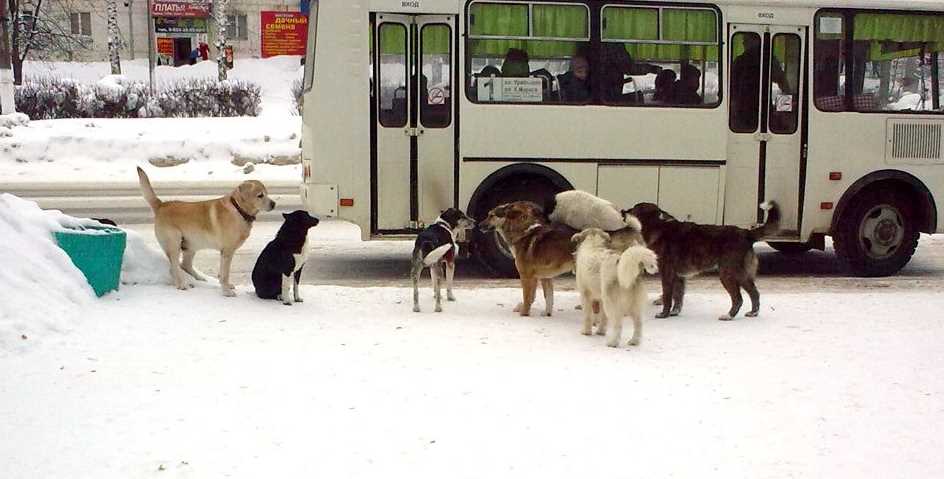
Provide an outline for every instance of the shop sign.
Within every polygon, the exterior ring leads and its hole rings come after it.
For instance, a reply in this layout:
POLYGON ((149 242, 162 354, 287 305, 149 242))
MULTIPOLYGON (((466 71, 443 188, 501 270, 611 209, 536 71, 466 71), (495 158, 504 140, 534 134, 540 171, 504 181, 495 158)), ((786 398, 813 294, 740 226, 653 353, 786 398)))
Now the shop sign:
POLYGON ((280 55, 304 55, 307 41, 308 18, 300 12, 265 11, 261 13, 261 54, 262 58, 280 55))
POLYGON ((153 17, 187 17, 189 18, 196 17, 207 18, 210 13, 210 2, 207 0, 151 0, 152 10, 153 17))
POLYGON ((155 29, 156 33, 182 34, 194 34, 207 33, 207 22, 206 18, 192 17, 187 18, 167 17, 159 17, 155 19, 155 29))

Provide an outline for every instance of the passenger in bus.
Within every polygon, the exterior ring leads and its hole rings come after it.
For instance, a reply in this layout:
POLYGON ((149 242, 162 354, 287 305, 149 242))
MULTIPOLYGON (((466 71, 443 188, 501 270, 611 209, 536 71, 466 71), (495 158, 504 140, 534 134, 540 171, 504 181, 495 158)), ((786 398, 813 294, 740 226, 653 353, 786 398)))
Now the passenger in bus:
POLYGON ((591 97, 591 90, 589 76, 589 62, 585 56, 578 54, 571 59, 571 63, 569 71, 557 77, 560 89, 561 101, 567 103, 585 103, 590 101, 591 97))
POLYGON ((680 79, 674 83, 674 103, 682 105, 701 105, 703 102, 703 98, 698 92, 701 82, 701 72, 694 66, 690 64, 683 64, 680 79))
MULTIPOLYGON (((756 127, 759 114, 757 105, 760 93, 761 61, 761 48, 760 37, 755 35, 744 35, 744 51, 732 62, 731 81, 731 107, 735 127, 748 129, 756 127)), ((779 61, 774 57, 771 61, 771 81, 778 84, 783 92, 788 92, 786 76, 779 61)))
POLYGON ((624 93, 626 85, 632 82, 632 78, 626 78, 627 75, 634 75, 657 74, 663 69, 655 65, 640 63, 635 63, 632 57, 623 45, 619 43, 604 43, 602 47, 601 58, 602 95, 605 102, 610 103, 638 103, 640 99, 639 92, 635 91, 624 93))
POLYGON ((529 61, 529 57, 527 52, 523 50, 515 48, 510 48, 507 52, 501 68, 501 75, 504 77, 528 77, 530 72, 529 61))
POLYGON ((668 69, 664 69, 656 76, 655 83, 655 92, 653 98, 653 102, 668 104, 674 102, 674 96, 673 92, 677 74, 672 70, 668 69))

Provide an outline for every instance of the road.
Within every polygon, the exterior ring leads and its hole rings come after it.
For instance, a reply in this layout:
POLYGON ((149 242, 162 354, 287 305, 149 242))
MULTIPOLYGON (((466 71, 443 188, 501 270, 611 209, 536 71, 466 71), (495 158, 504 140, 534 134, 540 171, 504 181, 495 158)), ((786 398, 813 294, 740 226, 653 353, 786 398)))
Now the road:
MULTIPOLYGON (((923 235, 914 258, 898 275, 886 278, 860 278, 847 276, 830 248, 825 252, 812 252, 796 257, 785 256, 760 243, 755 247, 760 257, 760 277, 757 284, 762 294, 766 291, 794 292, 849 291, 880 288, 944 290, 944 237, 923 235)), ((375 286, 408 286, 412 241, 360 241, 358 227, 339 221, 325 221, 311 231, 309 239, 310 253, 303 275, 303 283, 316 285, 375 286)), ((256 223, 250 238, 234 257, 232 274, 236 284, 247 283, 256 257, 266 243, 274 237, 279 224, 271 221, 256 223)), ((474 260, 464 260, 458 266, 457 281, 461 287, 516 287, 517 280, 491 278, 474 260)), ((716 275, 706 274, 689 280, 689 291, 722 291, 716 275)), ((197 255, 197 268, 213 276, 218 272, 218 252, 204 251, 197 255)), ((135 224, 126 226, 139 232, 156 247, 152 224, 135 224)), ((566 290, 574 289, 574 278, 569 276, 559 279, 555 288, 566 290)), ((652 291, 659 289, 653 279, 652 291)))

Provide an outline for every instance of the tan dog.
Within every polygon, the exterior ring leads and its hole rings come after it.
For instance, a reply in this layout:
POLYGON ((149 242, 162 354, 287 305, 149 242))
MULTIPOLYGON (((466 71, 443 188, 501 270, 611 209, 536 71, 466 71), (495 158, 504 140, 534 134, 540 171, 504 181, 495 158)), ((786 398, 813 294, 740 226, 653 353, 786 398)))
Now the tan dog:
POLYGON ((205 281, 204 277, 193 269, 193 260, 196 252, 203 249, 219 250, 221 255, 219 279, 224 296, 235 296, 235 288, 229 281, 231 263, 234 253, 248 238, 256 215, 261 211, 271 211, 275 206, 275 202, 268 198, 267 190, 261 182, 253 180, 243 182, 231 193, 223 197, 202 202, 162 201, 156 196, 145 172, 139 166, 137 170, 142 193, 155 215, 155 234, 170 263, 170 271, 176 287, 182 290, 190 288, 194 284, 184 280, 182 269, 198 281, 205 281))
MULTIPOLYGON (((538 281, 540 281, 546 302, 545 315, 551 317, 553 309, 553 278, 574 270, 574 254, 576 246, 571 240, 578 231, 564 224, 549 222, 540 206, 530 201, 519 201, 498 206, 491 210, 486 218, 480 222, 480 229, 487 230, 495 229, 511 248, 522 287, 523 301, 515 310, 523 316, 528 316, 535 297, 538 281)), ((612 238, 613 247, 622 250, 632 245, 642 243, 642 237, 637 223, 633 222, 631 226, 609 233, 612 238)), ((595 304, 594 309, 599 310, 599 304, 595 304)))

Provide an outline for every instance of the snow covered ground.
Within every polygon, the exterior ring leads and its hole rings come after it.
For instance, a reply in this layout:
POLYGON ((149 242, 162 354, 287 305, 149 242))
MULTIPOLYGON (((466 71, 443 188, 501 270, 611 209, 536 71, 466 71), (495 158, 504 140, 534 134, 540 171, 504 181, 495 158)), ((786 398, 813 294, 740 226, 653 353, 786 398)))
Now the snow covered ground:
MULTIPOLYGON (((509 310, 520 292, 509 289, 459 290, 444 314, 410 312, 409 290, 397 288, 302 287, 306 302, 292 307, 256 299, 246 287, 236 299, 225 299, 211 286, 180 293, 167 286, 127 287, 84 310, 75 331, 28 355, 6 357, 0 363, 0 433, 1 477, 604 477, 941 477, 944 473, 942 425, 944 406, 942 296, 938 293, 766 294, 761 318, 728 322, 713 320, 727 305, 722 293, 692 295, 683 318, 645 321, 644 344, 635 349, 606 349, 601 338, 580 336, 576 294, 560 293, 557 317, 520 319, 509 310)), ((422 296, 427 312, 431 301, 427 289, 422 296)))
MULTIPOLYGON (((187 161, 183 165, 164 168, 164 176, 170 181, 239 181, 250 178, 265 181, 298 181, 302 175, 298 164, 275 166, 270 163, 298 162, 301 118, 293 113, 291 85, 301 74, 298 56, 286 56, 266 59, 240 59, 230 74, 230 78, 247 80, 260 85, 263 91, 262 112, 259 117, 213 118, 101 119, 33 121, 25 125, 8 125, 0 131, 0 183, 48 182, 96 182, 109 181, 136 182, 134 167, 151 162, 166 164, 187 161), (245 174, 242 165, 247 161, 255 164, 251 177, 245 174)), ((86 83, 95 83, 110 73, 108 63, 27 62, 26 76, 56 76, 86 83)), ((216 77, 216 63, 207 61, 191 66, 157 68, 156 76, 159 83, 175 78, 216 77)), ((147 62, 139 59, 122 62, 123 74, 131 80, 148 81, 147 62)))
MULTIPOLYGON (((520 318, 510 310, 520 296, 519 289, 460 286, 442 314, 432 313, 431 291, 423 287, 421 315, 411 312, 411 290, 398 287, 301 286, 305 302, 290 307, 256 298, 245 283, 236 298, 224 298, 212 283, 181 293, 167 284, 162 262, 143 238, 132 234, 121 291, 72 304, 63 327, 19 337, 17 321, 37 311, 0 307, 0 365, 0 478, 56 477, 471 477, 779 477, 941 477, 944 415, 943 297, 937 289, 849 289, 818 294, 763 290, 760 318, 723 322, 713 319, 729 305, 720 287, 690 291, 683 316, 667 320, 646 319, 641 347, 607 349, 602 338, 580 336, 576 293, 559 290, 554 318, 520 318)), ((7 195, 0 207, 0 224, 22 232, 3 255, 6 268, 39 280, 12 287, 5 281, 3 295, 67 304, 46 287, 81 290, 73 275, 44 284, 41 272, 70 275, 57 255, 33 256, 29 242, 47 233, 39 226, 49 223, 33 209, 7 195)))

